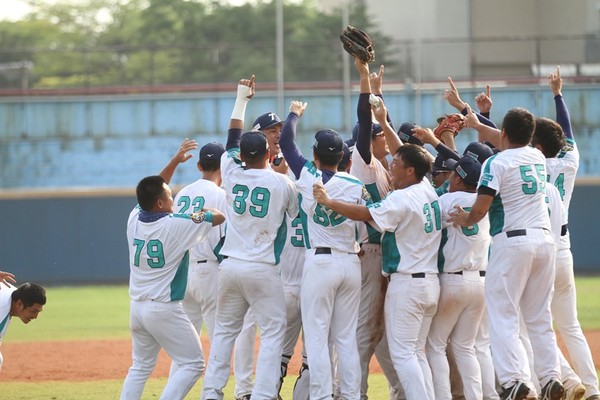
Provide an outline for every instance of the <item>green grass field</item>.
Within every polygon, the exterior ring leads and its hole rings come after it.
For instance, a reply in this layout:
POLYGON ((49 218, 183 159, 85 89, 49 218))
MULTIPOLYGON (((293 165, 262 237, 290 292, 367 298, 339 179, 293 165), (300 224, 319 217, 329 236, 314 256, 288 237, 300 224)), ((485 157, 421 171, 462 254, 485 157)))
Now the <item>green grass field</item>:
MULTIPOLYGON (((57 340, 122 339, 129 338, 128 322, 129 314, 129 300, 126 286, 91 286, 87 287, 52 287, 47 289, 48 303, 38 319, 26 326, 18 321, 13 321, 3 342, 23 342, 57 340)), ((97 400, 118 399, 122 380, 114 380, 76 383, 72 382, 48 382, 44 383, 16 382, 2 382, 1 398, 14 400, 25 399, 29 400, 46 399, 67 400, 76 399, 97 400)), ((576 279, 578 294, 578 309, 580 321, 584 329, 600 329, 600 290, 600 277, 584 277, 576 279)), ((375 374, 370 377, 369 397, 377 399, 387 397, 387 386, 383 375, 375 374)), ((150 379, 147 385, 142 399, 158 399, 167 379, 150 379)), ((293 373, 284 385, 282 392, 284 399, 290 399, 294 381, 293 373)), ((200 381, 186 399, 198 399, 202 385, 200 381)), ((225 398, 233 398, 231 380, 226 390, 225 398)))

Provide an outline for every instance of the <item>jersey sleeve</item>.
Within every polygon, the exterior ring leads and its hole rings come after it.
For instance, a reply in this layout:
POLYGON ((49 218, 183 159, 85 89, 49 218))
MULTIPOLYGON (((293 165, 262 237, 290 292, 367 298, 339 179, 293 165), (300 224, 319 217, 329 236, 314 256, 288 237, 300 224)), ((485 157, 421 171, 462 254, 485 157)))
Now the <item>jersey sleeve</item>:
POLYGON ((442 223, 442 228, 447 228, 453 224, 450 220, 449 214, 452 210, 454 202, 452 201, 452 197, 446 193, 439 197, 440 208, 442 223))
POLYGON ((391 232, 395 231, 401 218, 404 216, 404 211, 402 206, 403 202, 402 196, 398 191, 394 191, 380 202, 373 203, 367 206, 373 220, 382 230, 391 232))
POLYGON ((212 227, 212 213, 205 213, 205 218, 200 221, 197 217, 198 213, 190 214, 172 214, 166 218, 171 218, 170 230, 174 237, 176 237, 184 249, 189 249, 200 242, 204 241, 207 237, 212 227))
POLYGON ((485 161, 482 167, 482 170, 478 187, 486 187, 495 191, 498 192, 500 187, 501 179, 501 175, 498 167, 498 163, 493 163, 496 157, 492 156, 485 161))
POLYGON ((236 169, 242 168, 242 162, 240 158, 240 149, 236 147, 237 148, 232 148, 224 152, 221 158, 221 172, 223 180, 232 173, 236 169))
POLYGON ((289 217, 293 220, 297 216, 299 212, 299 208, 298 189, 295 183, 285 176, 284 175, 284 179, 286 186, 287 184, 287 189, 286 193, 288 198, 287 207, 287 213, 289 217))

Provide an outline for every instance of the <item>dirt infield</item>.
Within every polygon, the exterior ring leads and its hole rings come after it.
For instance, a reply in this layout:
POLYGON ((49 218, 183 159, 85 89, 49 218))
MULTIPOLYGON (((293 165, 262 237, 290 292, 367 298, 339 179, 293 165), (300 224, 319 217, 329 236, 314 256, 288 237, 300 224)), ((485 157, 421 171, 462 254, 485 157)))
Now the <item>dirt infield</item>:
MULTIPOLYGON (((131 340, 99 340, 92 341, 48 342, 22 343, 3 343, 1 349, 4 359, 0 381, 85 381, 119 379, 123 379, 126 375, 131 362, 131 340)), ((597 369, 600 365, 600 330, 585 333, 593 353, 597 369)), ((157 365, 152 377, 164 377, 168 375, 170 360, 165 353, 161 352, 157 365)), ((300 346, 297 347, 289 369, 292 376, 300 369, 300 346)), ((381 371, 377 361, 372 361, 371 370, 376 373, 381 371)), ((207 348, 207 342, 203 339, 203 348, 207 348)))

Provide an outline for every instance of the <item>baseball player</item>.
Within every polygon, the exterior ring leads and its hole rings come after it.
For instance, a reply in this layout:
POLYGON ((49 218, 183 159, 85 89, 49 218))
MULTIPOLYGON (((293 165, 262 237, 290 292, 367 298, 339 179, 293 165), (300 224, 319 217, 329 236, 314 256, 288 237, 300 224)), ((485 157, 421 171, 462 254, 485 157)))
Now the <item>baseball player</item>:
POLYGON ((449 193, 440 196, 443 236, 438 259, 438 268, 440 272, 440 294, 438 310, 433 319, 427 342, 426 352, 432 371, 436 399, 452 399, 450 384, 450 371, 446 353, 449 340, 463 385, 464 395, 467 400, 483 399, 480 367, 475 352, 475 340, 484 309, 484 279, 490 242, 489 222, 486 216, 477 224, 469 228, 455 227, 449 221, 449 213, 458 205, 469 210, 475 201, 477 185, 481 170, 481 164, 471 157, 463 156, 459 161, 447 160, 448 167, 453 169, 449 179, 449 193))
POLYGON ((438 197, 430 182, 424 177, 431 169, 431 156, 422 146, 406 144, 396 150, 390 169, 392 185, 394 189, 386 198, 367 207, 331 199, 322 185, 316 184, 314 188, 315 199, 321 204, 344 216, 356 220, 373 221, 385 232, 382 241, 383 271, 391 276, 385 300, 385 319, 386 333, 394 365, 408 400, 435 399, 430 369, 423 350, 433 315, 436 311, 439 294, 439 284, 436 261, 441 238, 441 221, 438 197))
POLYGON ((359 247, 356 237, 357 224, 316 203, 313 197, 313 184, 318 181, 325 183, 335 197, 355 203, 364 203, 362 183, 349 174, 336 171, 343 154, 343 141, 338 133, 329 129, 316 132, 313 148, 314 161, 310 162, 304 158, 294 142, 296 126, 306 107, 302 102, 292 101, 289 114, 282 128, 280 143, 284 157, 297 179, 296 183, 301 197, 300 204, 304 226, 306 252, 301 287, 301 299, 302 321, 308 365, 310 372, 310 399, 329 399, 333 393, 332 365, 329 353, 330 342, 334 345, 338 356, 338 371, 340 379, 340 391, 343 398, 359 398, 360 368, 356 340, 356 332, 360 294, 360 262, 358 257, 359 247))
MULTIPOLYGON (((591 400, 598 400, 600 396, 598 385, 598 378, 590 349, 577 318, 576 296, 573 269, 573 261, 568 230, 564 229, 558 243, 558 249, 556 261, 556 278, 554 286, 554 296, 552 302, 552 312, 557 329, 560 333, 569 354, 573 368, 585 387, 585 398, 591 400)), ((557 187, 568 215, 568 211, 579 164, 579 152, 573 136, 569 113, 562 94, 562 80, 559 66, 557 72, 549 75, 549 85, 553 92, 555 101, 558 126, 552 121, 545 119, 538 119, 531 144, 543 151, 546 158, 548 181, 557 187), (567 143, 563 143, 563 134, 567 143)), ((567 396, 575 389, 567 386, 567 396)))
MULTIPOLYGON (((350 173, 363 182, 373 201, 379 201, 391 191, 390 178, 385 158, 390 152, 394 153, 402 143, 389 122, 389 118, 382 96, 382 82, 385 67, 381 66, 379 72, 370 74, 369 66, 356 58, 355 64, 360 76, 360 93, 357 107, 358 123, 355 150, 352 154, 352 166, 350 173), (376 118, 381 124, 373 125, 371 107, 369 101, 372 91, 381 101, 380 106, 375 108, 376 118)), ((357 342, 361 365, 361 399, 367 399, 369 366, 371 358, 375 354, 389 382, 391 398, 400 398, 403 392, 398 376, 394 369, 385 335, 384 312, 384 300, 388 283, 387 278, 382 274, 381 233, 366 223, 368 238, 361 245, 361 297, 357 333, 357 342)))
MULTIPOLYGON (((7 287, 2 288, 0 284, 0 344, 7 331, 11 321, 12 317, 18 317, 23 323, 28 324, 31 320, 36 319, 46 303, 46 296, 44 288, 34 283, 27 283, 23 284, 17 288, 9 283, 8 281, 15 283, 14 275, 10 273, 0 271, 0 282, 7 287)), ((2 367, 3 359, 2 354, 0 352, 0 372, 2 367)))
POLYGON ((130 214, 127 226, 130 268, 130 325, 132 337, 132 365, 125 380, 121 394, 121 400, 140 399, 146 382, 156 363, 160 349, 164 348, 178 368, 168 381, 160 399, 183 399, 200 376, 204 368, 204 362, 198 334, 184 310, 181 302, 186 292, 190 249, 207 237, 212 227, 224 223, 224 215, 216 210, 200 211, 190 214, 174 214, 174 202, 168 184, 178 164, 188 160, 193 156, 186 153, 198 147, 195 141, 186 139, 176 154, 158 175, 144 178, 138 183, 136 190, 138 204, 130 214))
POLYGON ((251 395, 253 399, 277 399, 277 384, 280 378, 280 362, 286 325, 285 303, 283 289, 277 266, 286 236, 285 216, 294 217, 298 215, 297 192, 292 181, 284 175, 272 171, 269 167, 270 156, 267 138, 259 131, 242 132, 246 105, 254 93, 254 75, 250 80, 242 79, 238 85, 237 96, 230 122, 226 151, 221 160, 223 187, 227 195, 226 213, 228 222, 227 232, 221 254, 225 257, 220 266, 218 281, 218 298, 214 337, 202 394, 202 399, 223 399, 223 389, 228 381, 234 340, 241 330, 246 312, 251 306, 261 333, 261 346, 257 364, 255 384, 251 395))
MULTIPOLYGON (((217 276, 219 264, 221 258, 218 253, 222 244, 221 239, 224 235, 224 225, 214 226, 203 242, 190 249, 190 266, 188 272, 188 281, 186 293, 182 304, 185 311, 200 336, 203 322, 206 324, 210 342, 213 336, 217 294, 217 276)), ((206 144, 200 149, 197 167, 203 177, 180 190, 175 197, 175 211, 182 214, 197 212, 205 208, 212 208, 223 211, 225 210, 225 192, 221 188, 220 159, 224 151, 223 145, 215 142, 206 144)), ((176 371, 177 365, 172 362, 170 375, 176 371)))
MULTIPOLYGON (((542 388, 541 398, 558 400, 564 395, 564 388, 561 383, 558 351, 549 308, 554 278, 555 247, 550 231, 550 223, 545 201, 546 170, 544 157, 539 151, 528 146, 532 136, 535 124, 534 116, 525 109, 510 109, 505 116, 499 137, 503 151, 485 161, 479 185, 477 198, 470 212, 458 208, 451 219, 459 225, 467 228, 479 222, 489 210, 492 240, 492 248, 486 280, 485 295, 490 327, 492 355, 499 382, 503 388, 501 399, 525 399, 530 390, 526 383, 528 377, 525 369, 527 355, 519 339, 519 308, 522 313, 531 341, 534 355, 535 371, 542 388)), ((498 134, 497 130, 481 124, 470 110, 466 125, 484 132, 498 134)))

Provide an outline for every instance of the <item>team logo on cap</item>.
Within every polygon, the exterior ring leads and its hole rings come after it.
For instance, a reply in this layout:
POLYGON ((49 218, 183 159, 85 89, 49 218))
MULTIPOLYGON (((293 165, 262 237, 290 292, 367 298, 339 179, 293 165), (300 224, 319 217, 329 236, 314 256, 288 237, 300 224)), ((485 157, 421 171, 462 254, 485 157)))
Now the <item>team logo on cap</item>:
POLYGON ((407 141, 410 139, 410 136, 407 134, 403 132, 401 132, 400 137, 402 140, 407 141))
POLYGON ((457 166, 455 171, 461 176, 461 178, 465 179, 467 175, 467 174, 461 166, 459 166, 461 165, 457 166))
POLYGON ((474 160, 478 160, 478 155, 476 153, 469 151, 467 151, 465 155, 470 157, 474 159, 474 160))

